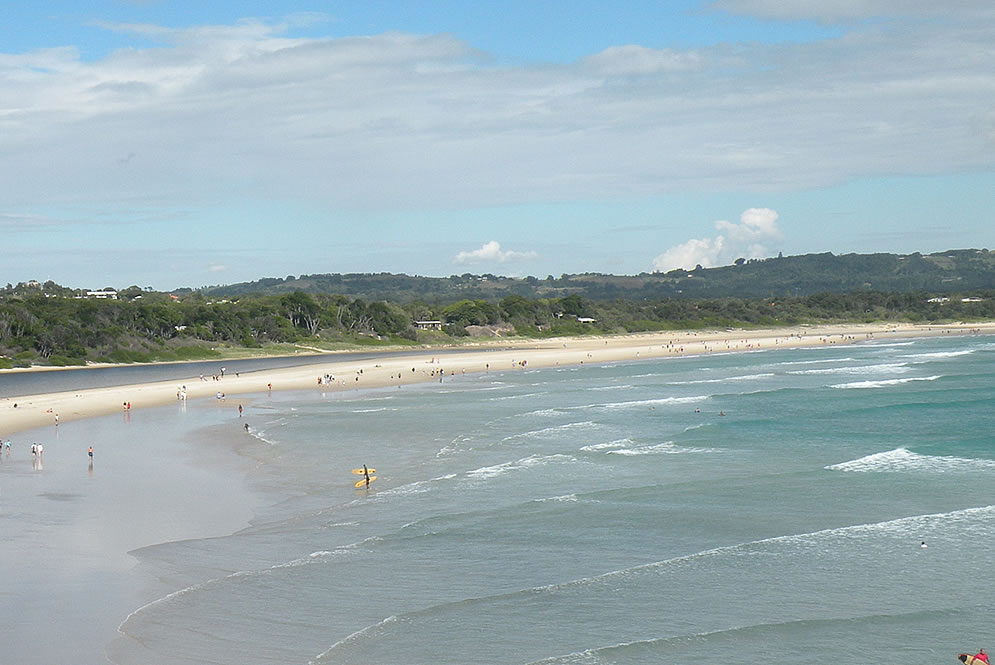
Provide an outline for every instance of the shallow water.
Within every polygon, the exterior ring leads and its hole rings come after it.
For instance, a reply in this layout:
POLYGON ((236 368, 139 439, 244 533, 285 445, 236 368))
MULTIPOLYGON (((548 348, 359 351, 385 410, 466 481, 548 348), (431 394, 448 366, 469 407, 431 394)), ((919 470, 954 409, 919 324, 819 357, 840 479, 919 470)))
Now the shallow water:
MULTIPOLYGON (((185 539, 139 549, 134 577, 148 580, 109 651, 116 663, 233 663, 269 665, 292 663, 683 663, 703 657, 746 664, 796 663, 800 652, 839 665, 885 659, 911 664, 940 662, 987 644, 995 527, 995 339, 957 337, 498 373, 398 389, 348 393, 286 393, 259 397, 246 412, 253 434, 237 440, 246 475, 257 501, 251 526, 226 537, 185 539), (355 490, 349 470, 365 463, 378 470, 370 490, 355 490)), ((223 412, 201 434, 226 436, 242 422, 223 412)))

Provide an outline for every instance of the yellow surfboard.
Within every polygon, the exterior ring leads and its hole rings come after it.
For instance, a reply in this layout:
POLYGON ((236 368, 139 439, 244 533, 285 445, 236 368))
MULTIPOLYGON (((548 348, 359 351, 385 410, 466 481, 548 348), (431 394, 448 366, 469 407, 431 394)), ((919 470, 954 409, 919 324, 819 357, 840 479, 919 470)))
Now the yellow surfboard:
MULTIPOLYGON (((362 488, 367 486, 367 482, 365 478, 355 483, 355 488, 362 488)), ((369 482, 371 483, 376 480, 376 476, 369 476, 369 482)))
POLYGON ((974 655, 961 653, 958 657, 959 660, 966 665, 987 665, 985 660, 979 659, 974 656, 974 655))
POLYGON ((358 475, 363 475, 367 470, 370 474, 374 474, 377 470, 373 468, 368 468, 365 472, 363 468, 359 468, 357 469, 352 469, 351 473, 358 475))

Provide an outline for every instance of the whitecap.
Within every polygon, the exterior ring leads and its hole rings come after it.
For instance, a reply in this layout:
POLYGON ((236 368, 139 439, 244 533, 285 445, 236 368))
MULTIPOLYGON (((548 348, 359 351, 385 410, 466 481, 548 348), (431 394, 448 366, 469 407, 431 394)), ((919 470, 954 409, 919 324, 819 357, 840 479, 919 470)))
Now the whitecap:
POLYGON ((904 373, 909 371, 907 363, 901 362, 899 363, 887 363, 871 365, 857 366, 845 366, 839 367, 789 371, 788 374, 797 375, 852 374, 856 375, 875 374, 904 373))
POLYGON ((594 387, 588 388, 585 390, 592 391, 604 391, 621 390, 632 389, 634 386, 626 384, 626 385, 605 386, 599 387, 594 387))
POLYGON ((830 388, 845 389, 863 389, 887 387, 913 382, 933 381, 942 377, 937 375, 928 377, 912 377, 899 379, 895 379, 872 381, 863 381, 848 383, 831 385, 830 388))
POLYGON ((508 472, 523 470, 546 465, 552 463, 569 463, 578 461, 573 456, 560 454, 546 456, 534 455, 517 460, 491 466, 482 467, 466 472, 466 477, 474 479, 490 479, 508 472))
POLYGON ((512 441, 520 439, 544 438, 579 429, 592 429, 600 427, 596 422, 588 421, 575 422, 519 433, 503 438, 502 441, 512 441))
POLYGON ((965 458, 949 456, 936 456, 922 455, 901 447, 892 450, 869 455, 853 460, 824 467, 828 470, 850 472, 922 472, 945 473, 962 473, 983 470, 995 470, 995 460, 965 458))
POLYGON ((622 448, 633 444, 634 442, 628 438, 615 440, 598 444, 593 444, 581 447, 580 450, 586 452, 592 452, 616 448, 622 448))
POLYGON ((572 407, 576 409, 589 409, 593 408, 608 409, 620 409, 647 406, 666 405, 685 404, 703 401, 709 399, 710 395, 697 395, 699 396, 674 397, 618 402, 605 403, 599 404, 591 404, 579 407, 572 407))
POLYGON ((741 381, 750 381, 774 377, 775 373, 761 373, 748 375, 734 376, 722 378, 681 381, 669 382, 669 385, 683 385, 702 384, 721 383, 741 381))
POLYGON ((914 354, 907 355, 902 357, 912 360, 914 363, 919 364, 939 359, 945 359, 974 354, 974 349, 942 352, 934 352, 914 354))
POLYGON ((680 446, 676 445, 671 441, 661 443, 633 448, 620 448, 607 450, 607 454, 611 454, 627 456, 651 455, 660 454, 691 454, 714 453, 719 451, 717 449, 680 446))

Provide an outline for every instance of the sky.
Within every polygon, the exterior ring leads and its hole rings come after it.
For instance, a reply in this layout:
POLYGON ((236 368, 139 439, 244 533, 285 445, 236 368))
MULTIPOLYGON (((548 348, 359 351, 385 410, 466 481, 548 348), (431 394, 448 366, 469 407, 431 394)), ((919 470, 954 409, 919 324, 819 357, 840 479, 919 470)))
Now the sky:
POLYGON ((45 279, 76 288, 143 286, 166 290, 314 273, 389 272, 434 276, 469 273, 517 276, 591 272, 624 274, 732 264, 736 259, 815 253, 931 252, 995 246, 995 2, 980 0, 677 0, 329 1, 8 0, 0 6, 0 284, 45 279))

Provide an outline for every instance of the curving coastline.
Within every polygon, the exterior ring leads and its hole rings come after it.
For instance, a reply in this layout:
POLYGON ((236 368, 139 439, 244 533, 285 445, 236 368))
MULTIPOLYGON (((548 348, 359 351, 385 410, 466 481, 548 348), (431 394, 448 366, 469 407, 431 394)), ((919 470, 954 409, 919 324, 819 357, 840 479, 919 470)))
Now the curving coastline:
POLYGON ((995 322, 920 325, 883 323, 803 326, 782 329, 703 331, 679 331, 604 337, 582 337, 541 340, 505 340, 448 356, 444 348, 438 354, 394 352, 343 358, 332 354, 311 364, 219 376, 225 361, 217 361, 218 377, 194 375, 187 378, 72 391, 6 397, 0 398, 0 436, 78 419, 109 414, 127 408, 157 407, 182 398, 197 399, 257 394, 269 391, 320 389, 326 392, 398 386, 442 380, 457 374, 479 373, 525 367, 545 367, 717 353, 725 353, 859 343, 864 341, 956 334, 995 334, 995 322), (332 378, 322 385, 318 381, 327 375, 332 378))

